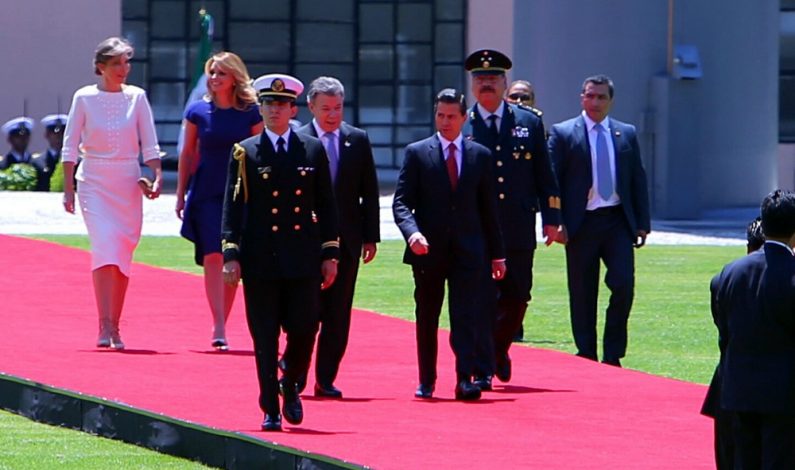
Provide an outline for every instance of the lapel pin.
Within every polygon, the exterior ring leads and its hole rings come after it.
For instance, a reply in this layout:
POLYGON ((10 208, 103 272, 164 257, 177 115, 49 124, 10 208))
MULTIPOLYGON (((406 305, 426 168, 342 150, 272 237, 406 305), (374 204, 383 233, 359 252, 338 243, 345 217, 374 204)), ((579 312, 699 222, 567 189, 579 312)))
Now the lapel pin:
POLYGON ((344 143, 345 148, 346 147, 350 147, 351 145, 350 141, 346 140, 344 143))
POLYGON ((622 136, 621 135, 621 132, 618 130, 615 131, 615 136, 618 137, 622 136))

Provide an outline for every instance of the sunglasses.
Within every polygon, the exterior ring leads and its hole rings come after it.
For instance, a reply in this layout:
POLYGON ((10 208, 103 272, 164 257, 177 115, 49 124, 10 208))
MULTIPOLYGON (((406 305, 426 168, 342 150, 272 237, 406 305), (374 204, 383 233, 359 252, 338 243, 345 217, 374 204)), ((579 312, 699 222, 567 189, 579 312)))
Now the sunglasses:
POLYGON ((532 99, 531 95, 526 94, 514 93, 509 95, 510 99, 514 100, 527 101, 532 99))

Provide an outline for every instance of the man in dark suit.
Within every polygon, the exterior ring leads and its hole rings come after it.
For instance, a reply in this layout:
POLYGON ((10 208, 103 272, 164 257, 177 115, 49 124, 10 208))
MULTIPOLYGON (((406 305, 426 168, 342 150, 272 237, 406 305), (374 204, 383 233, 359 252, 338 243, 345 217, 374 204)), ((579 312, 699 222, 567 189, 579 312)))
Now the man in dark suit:
POLYGON ((63 144, 63 134, 68 116, 64 114, 54 114, 45 116, 41 122, 45 129, 45 138, 48 143, 48 149, 41 153, 32 154, 31 163, 37 171, 37 181, 34 191, 50 191, 50 181, 53 173, 60 160, 61 152, 61 148, 63 144))
POLYGON ((482 146, 462 138, 461 129, 466 119, 466 98, 455 89, 443 89, 435 98, 435 121, 437 134, 407 147, 394 198, 393 210, 396 223, 408 244, 403 259, 405 264, 411 264, 415 283, 416 329, 420 384, 414 396, 430 399, 435 389, 438 321, 444 297, 444 287, 447 280, 451 330, 450 343, 455 354, 457 379, 454 396, 460 400, 477 400, 482 391, 470 381, 475 370, 475 345, 478 316, 484 315, 486 296, 482 291, 483 278, 488 274, 500 280, 505 274, 504 250, 499 227, 489 150, 482 146))
MULTIPOLYGON (((702 414, 714 419, 714 447, 716 466, 718 470, 730 469, 734 468, 734 447, 732 435, 732 425, 731 414, 720 407, 720 399, 721 368, 724 361, 725 349, 725 338, 719 337, 718 342, 720 353, 720 359, 713 376, 701 410, 702 414)), ((746 231, 747 247, 747 254, 751 254, 763 247, 765 240, 761 227, 761 217, 757 217, 749 223, 746 231)), ((713 320, 717 321, 716 315, 718 308, 716 294, 719 288, 720 274, 714 276, 710 284, 711 298, 711 310, 713 314, 713 320)))
MULTIPOLYGON (((725 266, 711 285, 713 317, 718 328, 721 357, 718 388, 721 409, 730 415, 734 449, 733 468, 752 469, 795 469, 795 351, 795 260, 792 249, 795 244, 795 192, 776 190, 765 198, 761 206, 761 224, 766 239, 763 248, 725 266)), ((707 395, 715 395, 714 380, 707 395)))
POLYGON ((337 205, 340 237, 340 260, 334 285, 321 293, 320 326, 317 342, 314 395, 319 397, 342 398, 342 393, 334 384, 348 341, 354 292, 359 266, 359 256, 365 264, 373 260, 376 254, 376 245, 380 240, 378 185, 370 141, 365 131, 352 126, 343 121, 344 99, 344 87, 338 79, 331 77, 319 77, 309 84, 307 95, 308 106, 314 117, 311 123, 299 128, 296 132, 319 138, 326 148, 337 205))
POLYGON ((627 325, 634 294, 634 248, 642 247, 650 230, 649 200, 646 176, 642 163, 635 128, 608 116, 614 93, 613 81, 603 75, 588 77, 583 84, 581 99, 583 110, 582 115, 552 126, 548 143, 560 186, 563 221, 568 240, 566 254, 571 323, 578 356, 597 361, 597 335, 596 330, 600 261, 606 265, 606 283, 611 292, 607 309, 603 342, 603 362, 618 367, 627 347, 627 325))
MULTIPOLYGON (((475 382, 482 390, 490 390, 493 374, 505 383, 511 379, 511 363, 509 351, 514 335, 522 324, 531 294, 533 261, 536 244, 536 213, 541 211, 543 230, 547 246, 559 237, 560 203, 558 187, 547 152, 544 127, 538 115, 525 108, 507 103, 503 100, 507 84, 505 73, 512 65, 511 60, 499 51, 480 50, 472 53, 466 60, 465 67, 472 75, 472 92, 478 103, 469 110, 464 135, 491 150, 493 170, 498 198, 498 212, 506 248, 507 274, 502 281, 497 282, 496 305, 479 329, 477 376, 475 382)), ((488 280, 484 288, 494 291, 494 283, 488 280)))
POLYGON ((265 128, 261 135, 252 137, 235 145, 229 167, 222 219, 222 231, 225 281, 236 285, 242 275, 247 319, 254 345, 260 391, 260 406, 265 414, 262 429, 266 431, 281 431, 278 393, 284 396, 282 411, 287 422, 300 425, 304 416, 297 386, 298 379, 305 375, 309 366, 317 324, 319 293, 334 282, 339 253, 336 211, 327 158, 320 140, 290 131, 289 120, 298 111, 294 100, 304 90, 301 82, 288 75, 273 74, 260 77, 253 84, 258 93, 265 128), (286 333, 288 351, 283 378, 277 381, 279 335, 282 327, 286 333))

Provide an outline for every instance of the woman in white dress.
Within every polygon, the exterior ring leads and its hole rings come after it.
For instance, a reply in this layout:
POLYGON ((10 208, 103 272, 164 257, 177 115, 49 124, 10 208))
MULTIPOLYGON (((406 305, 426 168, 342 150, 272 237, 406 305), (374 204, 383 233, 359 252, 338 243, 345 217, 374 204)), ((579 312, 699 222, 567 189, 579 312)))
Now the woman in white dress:
POLYGON ((100 43, 95 51, 94 70, 99 77, 98 83, 78 89, 74 95, 65 132, 62 153, 64 172, 64 209, 70 213, 75 213, 75 190, 73 177, 79 152, 83 156, 75 178, 79 181, 78 199, 90 240, 92 259, 92 275, 99 320, 97 347, 124 348, 119 331, 119 322, 128 284, 133 253, 140 239, 142 221, 142 187, 137 183, 140 177, 139 152, 154 175, 154 183, 143 191, 146 196, 153 199, 159 196, 161 181, 161 165, 151 109, 144 91, 137 87, 124 84, 131 68, 129 61, 133 54, 133 48, 125 39, 113 37, 100 43))

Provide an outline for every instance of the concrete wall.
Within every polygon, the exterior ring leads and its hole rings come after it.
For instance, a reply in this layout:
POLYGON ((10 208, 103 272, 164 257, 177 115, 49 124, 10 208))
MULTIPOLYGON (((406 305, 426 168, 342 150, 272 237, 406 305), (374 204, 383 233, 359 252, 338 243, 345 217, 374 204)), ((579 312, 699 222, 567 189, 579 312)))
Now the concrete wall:
MULTIPOLYGON (((687 169, 697 172, 697 177, 684 188, 676 182, 666 190, 672 195, 679 191, 696 191, 693 201, 702 209, 759 204, 761 197, 777 184, 779 0, 743 1, 679 0, 675 2, 674 43, 695 45, 699 48, 704 76, 696 85, 696 93, 688 93, 687 112, 695 113, 698 132, 680 132, 676 127, 679 120, 673 117, 668 135, 654 135, 651 93, 652 78, 666 73, 668 0, 615 0, 608 2, 585 2, 578 0, 534 0, 514 3, 514 70, 511 78, 529 79, 536 87, 537 104, 543 111, 547 126, 580 112, 579 95, 582 78, 595 73, 606 73, 616 81, 616 94, 612 116, 639 125, 646 164, 670 163, 667 155, 654 155, 652 140, 695 135, 686 147, 691 153, 675 162, 692 160, 687 169)), ((681 122, 693 122, 691 116, 681 122)))
MULTIPOLYGON (((121 0, 27 0, 13 3, 13 8, 6 8, 0 18, 0 61, 3 77, 0 89, 0 124, 14 117, 22 115, 25 101, 27 101, 27 115, 37 121, 30 147, 30 151, 40 151, 46 148, 39 120, 45 115, 57 112, 59 99, 62 113, 68 113, 73 93, 77 88, 96 81, 91 64, 95 47, 102 40, 110 36, 119 35, 121 31, 121 0)), ((8 145, 4 138, 0 143, 0 150, 4 155, 8 150, 8 145)))
MULTIPOLYGON (((524 0, 517 1, 511 0, 468 0, 467 36, 466 55, 473 51, 486 48, 498 50, 512 58, 514 57, 514 36, 513 32, 514 22, 510 13, 524 0)), ((467 77, 468 82, 467 99, 470 104, 475 101, 471 93, 471 77, 467 77)))

